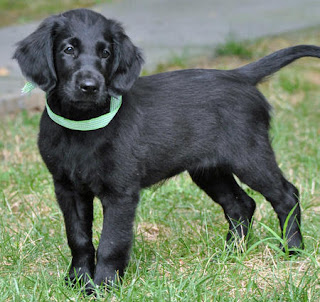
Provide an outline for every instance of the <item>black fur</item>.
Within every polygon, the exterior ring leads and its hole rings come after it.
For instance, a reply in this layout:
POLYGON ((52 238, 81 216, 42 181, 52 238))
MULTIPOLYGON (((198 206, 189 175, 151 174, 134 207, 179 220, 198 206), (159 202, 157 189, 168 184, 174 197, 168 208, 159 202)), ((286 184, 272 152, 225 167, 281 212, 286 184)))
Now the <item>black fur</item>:
POLYGON ((227 240, 235 233, 241 236, 245 235, 255 209, 255 203, 237 184, 233 175, 266 197, 271 203, 279 218, 282 231, 289 212, 294 209, 285 233, 289 248, 303 248, 300 230, 300 211, 297 189, 284 178, 277 164, 268 136, 270 106, 255 86, 261 80, 297 58, 308 56, 320 57, 320 48, 315 46, 297 46, 278 51, 256 62, 234 70, 182 70, 138 78, 143 60, 140 50, 134 46, 119 24, 89 10, 80 9, 47 18, 36 31, 20 42, 14 55, 27 79, 37 84, 47 93, 48 103, 55 113, 76 120, 92 118, 108 111, 110 96, 122 94, 123 104, 118 113, 108 126, 99 130, 84 132, 68 130, 54 123, 45 110, 42 117, 38 144, 42 157, 53 177, 57 199, 64 215, 68 241, 72 254, 72 264, 69 275, 72 281, 78 275, 85 281, 91 276, 96 284, 115 282, 117 274, 122 277, 128 262, 132 238, 135 210, 139 200, 139 190, 187 170, 196 184, 221 205, 230 224, 227 240), (104 212, 103 230, 96 256, 92 240, 93 200, 95 195, 101 200, 104 212))

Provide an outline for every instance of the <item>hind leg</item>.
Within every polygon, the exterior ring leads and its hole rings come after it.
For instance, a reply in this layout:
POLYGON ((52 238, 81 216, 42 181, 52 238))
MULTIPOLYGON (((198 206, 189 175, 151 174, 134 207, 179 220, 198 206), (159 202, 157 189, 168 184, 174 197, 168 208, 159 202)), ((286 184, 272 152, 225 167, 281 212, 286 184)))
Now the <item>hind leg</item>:
POLYGON ((189 173, 195 183, 211 197, 216 202, 222 206, 225 216, 229 223, 229 231, 227 237, 227 243, 236 236, 242 238, 247 235, 248 230, 255 208, 255 201, 247 195, 239 186, 236 182, 232 174, 216 168, 207 168, 205 169, 199 169, 195 171, 189 171, 189 173))
POLYGON ((243 182, 253 189, 259 192, 270 202, 276 213, 279 219, 282 234, 286 241, 288 249, 303 248, 302 236, 300 231, 301 215, 299 203, 299 193, 295 186, 285 179, 281 171, 276 162, 273 151, 269 143, 262 149, 246 153, 251 156, 247 160, 243 158, 237 162, 233 171, 239 178, 243 182))

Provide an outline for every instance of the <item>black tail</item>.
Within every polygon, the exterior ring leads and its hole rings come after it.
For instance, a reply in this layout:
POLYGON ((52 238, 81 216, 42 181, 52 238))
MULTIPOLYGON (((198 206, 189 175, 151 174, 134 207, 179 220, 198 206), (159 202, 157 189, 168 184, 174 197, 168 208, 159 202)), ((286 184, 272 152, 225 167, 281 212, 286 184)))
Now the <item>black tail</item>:
POLYGON ((320 58, 320 47, 311 45, 299 45, 279 50, 269 55, 268 55, 257 61, 236 69, 236 71, 247 77, 250 83, 254 85, 258 84, 265 77, 271 75, 283 67, 298 59, 302 57, 316 57, 320 58))

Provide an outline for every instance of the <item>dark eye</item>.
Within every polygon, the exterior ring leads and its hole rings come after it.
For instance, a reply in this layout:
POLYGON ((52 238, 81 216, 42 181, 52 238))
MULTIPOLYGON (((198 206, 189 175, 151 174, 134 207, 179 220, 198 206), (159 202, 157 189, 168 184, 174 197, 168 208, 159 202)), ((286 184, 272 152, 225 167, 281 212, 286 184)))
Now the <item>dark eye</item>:
POLYGON ((102 52, 101 57, 104 58, 108 58, 110 56, 110 52, 106 49, 105 48, 102 52))
POLYGON ((70 46, 67 46, 64 51, 66 54, 74 55, 75 52, 74 47, 70 46))

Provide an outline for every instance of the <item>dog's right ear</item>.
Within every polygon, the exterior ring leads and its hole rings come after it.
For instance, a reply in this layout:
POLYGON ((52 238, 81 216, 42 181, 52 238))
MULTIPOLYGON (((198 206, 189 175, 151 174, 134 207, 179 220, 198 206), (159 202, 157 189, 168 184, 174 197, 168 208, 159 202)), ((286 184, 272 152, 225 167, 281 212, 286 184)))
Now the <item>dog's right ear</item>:
POLYGON ((36 30, 24 39, 17 43, 17 48, 12 58, 17 60, 23 74, 27 80, 35 84, 44 91, 48 92, 54 88, 56 84, 56 76, 53 58, 53 43, 54 29, 58 24, 59 16, 51 16, 44 20, 36 30))

